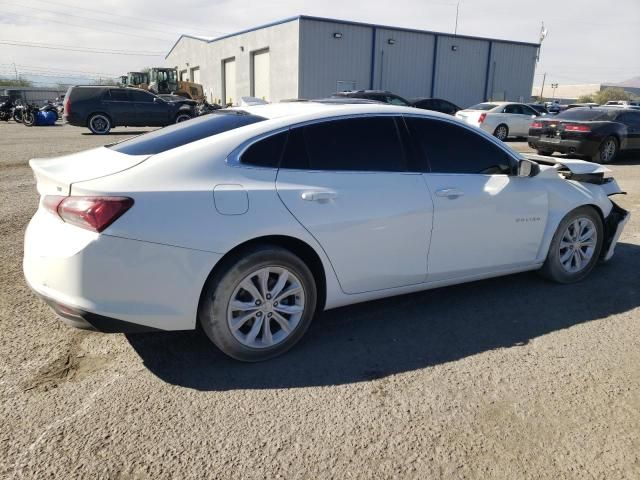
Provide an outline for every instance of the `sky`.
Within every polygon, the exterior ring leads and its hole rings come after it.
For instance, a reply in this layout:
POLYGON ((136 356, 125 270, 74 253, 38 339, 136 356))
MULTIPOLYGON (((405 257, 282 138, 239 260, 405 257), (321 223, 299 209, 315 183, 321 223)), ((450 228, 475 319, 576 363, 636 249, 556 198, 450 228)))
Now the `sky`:
MULTIPOLYGON (((245 0, 186 0, 174 1, 109 0, 90 2, 79 0, 0 0, 0 77, 25 76, 41 85, 59 82, 80 83, 89 79, 112 77, 151 66, 164 65, 164 57, 181 33, 213 37, 249 28, 280 19, 302 14, 452 33, 455 28, 457 0, 374 0, 349 2, 344 0, 289 0, 267 1, 245 0)), ((640 0, 535 0, 460 0, 459 5, 458 34, 532 42, 539 42, 542 21, 548 33, 542 44, 540 59, 533 84, 538 86, 546 72, 546 83, 568 84, 618 82, 640 75, 640 0)))

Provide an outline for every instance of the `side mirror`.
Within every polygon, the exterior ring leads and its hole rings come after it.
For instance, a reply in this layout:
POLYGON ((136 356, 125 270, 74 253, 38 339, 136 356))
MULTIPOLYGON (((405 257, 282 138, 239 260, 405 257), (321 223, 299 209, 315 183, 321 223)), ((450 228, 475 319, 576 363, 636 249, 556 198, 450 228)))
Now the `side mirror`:
POLYGON ((519 162, 517 176, 520 177, 531 177, 536 176, 540 172, 540 168, 538 163, 525 159, 521 159, 519 162))

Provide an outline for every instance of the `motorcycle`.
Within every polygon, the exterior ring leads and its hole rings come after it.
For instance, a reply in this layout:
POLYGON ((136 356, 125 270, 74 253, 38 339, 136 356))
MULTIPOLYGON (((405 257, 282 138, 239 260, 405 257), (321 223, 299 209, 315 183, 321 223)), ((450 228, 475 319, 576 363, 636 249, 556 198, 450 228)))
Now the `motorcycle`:
POLYGON ((15 104, 13 109, 12 116, 13 120, 17 123, 22 123, 23 119, 23 113, 25 108, 20 99, 19 99, 15 101, 15 104))
POLYGON ((206 99, 203 100, 203 101, 196 106, 196 112, 198 116, 205 115, 213 112, 214 111, 222 108, 223 107, 215 103, 213 104, 208 103, 206 99))
POLYGON ((22 114, 22 123, 26 126, 30 127, 36 124, 36 118, 37 114, 40 109, 36 105, 27 103, 26 104, 23 109, 22 114))
POLYGON ((0 102, 0 121, 8 122, 12 115, 12 112, 14 105, 10 98, 7 98, 0 102))

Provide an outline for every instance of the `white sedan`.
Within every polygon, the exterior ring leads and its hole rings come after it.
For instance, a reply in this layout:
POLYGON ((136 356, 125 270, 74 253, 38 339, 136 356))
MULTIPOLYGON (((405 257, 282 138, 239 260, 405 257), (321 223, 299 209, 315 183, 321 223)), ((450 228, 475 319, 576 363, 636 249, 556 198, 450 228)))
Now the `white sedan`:
POLYGON ((484 102, 457 112, 455 116, 468 124, 479 128, 493 135, 500 140, 505 140, 509 137, 527 137, 531 123, 540 114, 527 105, 521 103, 505 102, 484 102))
POLYGON ((440 113, 386 105, 303 102, 253 106, 221 111, 111 145, 55 159, 31 161, 41 200, 25 234, 24 273, 31 288, 71 325, 107 332, 195 329, 198 322, 214 344, 231 357, 249 362, 266 359, 288 350, 303 336, 316 312, 358 302, 525 271, 540 270, 546 277, 562 283, 579 282, 601 261, 609 259, 629 214, 608 199, 620 189, 602 166, 576 160, 548 165, 525 159, 488 134, 440 113))

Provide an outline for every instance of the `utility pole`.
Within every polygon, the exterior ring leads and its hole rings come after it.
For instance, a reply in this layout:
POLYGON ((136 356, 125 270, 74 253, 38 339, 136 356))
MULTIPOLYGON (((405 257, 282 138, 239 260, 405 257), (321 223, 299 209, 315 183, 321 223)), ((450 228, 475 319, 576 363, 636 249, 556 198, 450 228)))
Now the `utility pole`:
POLYGON ((540 94, 540 102, 543 102, 543 95, 545 83, 546 77, 546 71, 543 75, 543 79, 540 94))
POLYGON ((456 15, 455 24, 454 35, 457 35, 458 20, 459 12, 460 0, 459 0, 456 5, 456 15))
POLYGON ((19 78, 15 62, 13 62, 13 64, 15 75, 15 79, 17 82, 19 78))

